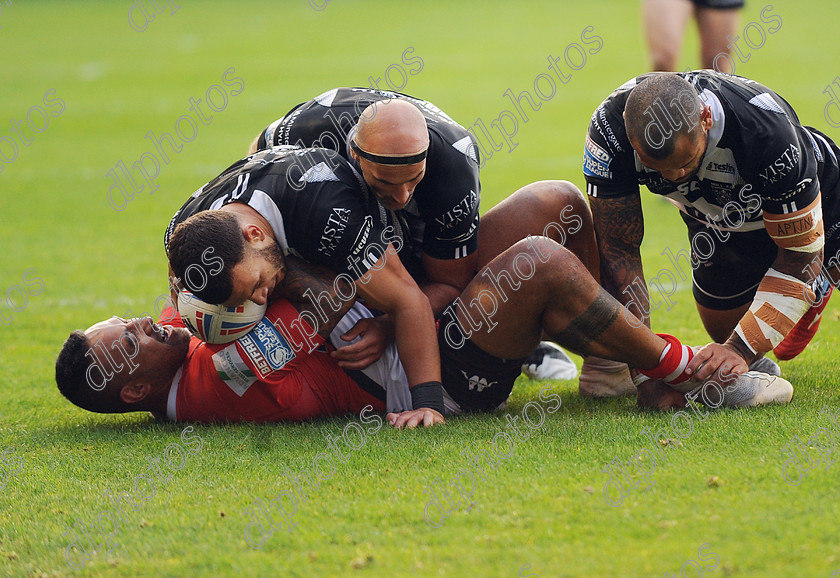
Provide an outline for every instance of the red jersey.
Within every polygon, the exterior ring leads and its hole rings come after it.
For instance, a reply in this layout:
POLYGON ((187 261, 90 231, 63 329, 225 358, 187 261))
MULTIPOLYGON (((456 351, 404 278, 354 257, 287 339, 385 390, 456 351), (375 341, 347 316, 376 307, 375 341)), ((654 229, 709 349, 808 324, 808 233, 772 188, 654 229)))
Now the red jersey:
MULTIPOLYGON (((363 390, 340 368, 327 352, 320 348, 311 352, 296 344, 308 342, 302 336, 298 324, 291 330, 292 322, 298 319, 299 313, 287 300, 279 300, 270 304, 262 321, 248 334, 229 344, 210 345, 192 336, 186 359, 173 380, 167 405, 167 418, 178 421, 212 422, 217 421, 237 422, 242 421, 264 422, 297 421, 359 412, 367 405, 372 405, 375 411, 384 411, 384 403, 363 390)), ((162 315, 164 325, 185 327, 178 313, 168 308, 162 315)), ((325 341, 317 336, 311 340, 320 345, 325 341)))

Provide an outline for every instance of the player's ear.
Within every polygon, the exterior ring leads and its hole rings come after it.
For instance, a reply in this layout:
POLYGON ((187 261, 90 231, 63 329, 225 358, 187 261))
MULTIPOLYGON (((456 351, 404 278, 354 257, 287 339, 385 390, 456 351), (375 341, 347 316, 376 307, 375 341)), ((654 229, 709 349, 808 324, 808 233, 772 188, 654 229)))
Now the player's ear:
POLYGON ((247 243, 257 243, 263 241, 266 237, 265 233, 256 223, 247 223, 242 225, 242 233, 247 243))
POLYGON ((146 398, 151 390, 151 385, 148 383, 134 383, 132 384, 123 386, 120 392, 120 399, 124 402, 129 404, 136 403, 146 398))
POLYGON ((701 124, 704 129, 708 131, 712 128, 713 124, 713 119, 711 111, 711 107, 709 105, 705 105, 701 112, 701 124))
MULTIPOLYGON (((355 142, 357 131, 358 133, 358 124, 356 124, 349 131, 347 139, 352 142, 355 142)), ((360 163, 360 158, 357 153, 353 150, 352 146, 348 146, 347 151, 352 159, 359 163, 360 163)))

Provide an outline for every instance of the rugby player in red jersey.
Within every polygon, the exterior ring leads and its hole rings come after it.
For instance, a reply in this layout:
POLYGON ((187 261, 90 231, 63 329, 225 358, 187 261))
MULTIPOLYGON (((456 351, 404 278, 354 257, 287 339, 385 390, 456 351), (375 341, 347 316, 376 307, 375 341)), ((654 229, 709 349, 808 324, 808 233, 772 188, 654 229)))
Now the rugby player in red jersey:
MULTIPOLYGON (((115 317, 69 336, 56 362, 56 380, 60 391, 74 404, 95 412, 149 411, 171 419, 197 421, 276 421, 299 420, 359 411, 366 406, 400 412, 389 414, 388 421, 395 427, 429 426, 444 420, 427 412, 412 413, 408 382, 400 370, 394 350, 378 359, 379 371, 350 379, 324 350, 295 346, 306 341, 307 327, 300 320, 300 311, 283 298, 270 304, 266 318, 250 333, 231 344, 209 345, 197 340, 175 322, 158 326, 150 319, 126 320, 115 317)), ((522 240, 491 261, 444 313, 438 332, 447 413, 492 410, 504 405, 520 372, 521 361, 537 346, 543 334, 575 352, 630 363, 659 390, 656 402, 662 408, 685 403, 684 393, 714 407, 787 403, 792 395, 792 385, 781 379, 749 371, 741 356, 724 346, 715 343, 695 351, 671 336, 654 334, 598 285, 575 255, 548 238, 539 237, 522 240)), ((339 320, 351 326, 359 320, 340 311, 318 328, 318 346, 334 328, 333 343, 340 343, 345 328, 335 326, 339 320)), ((297 295, 303 294, 293 265, 283 282, 297 295)), ((315 289, 330 291, 329 277, 316 281, 315 289)), ((363 318, 367 309, 357 306, 363 318)))

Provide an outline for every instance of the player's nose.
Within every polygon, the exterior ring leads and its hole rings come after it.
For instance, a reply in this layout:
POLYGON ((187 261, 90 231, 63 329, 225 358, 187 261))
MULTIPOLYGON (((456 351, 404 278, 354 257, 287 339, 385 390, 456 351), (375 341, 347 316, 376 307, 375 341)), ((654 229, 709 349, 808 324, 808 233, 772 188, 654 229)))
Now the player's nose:
POLYGON ((407 185, 404 185, 399 187, 395 194, 391 197, 395 202, 401 204, 406 204, 410 198, 413 192, 413 188, 407 185))
POLYGON ((267 303, 268 293, 268 287, 261 287, 254 292, 251 296, 250 300, 259 305, 263 305, 267 303))
POLYGON ((685 169, 681 169, 671 170, 667 170, 662 172, 662 176, 667 180, 676 181, 684 177, 686 173, 685 169))

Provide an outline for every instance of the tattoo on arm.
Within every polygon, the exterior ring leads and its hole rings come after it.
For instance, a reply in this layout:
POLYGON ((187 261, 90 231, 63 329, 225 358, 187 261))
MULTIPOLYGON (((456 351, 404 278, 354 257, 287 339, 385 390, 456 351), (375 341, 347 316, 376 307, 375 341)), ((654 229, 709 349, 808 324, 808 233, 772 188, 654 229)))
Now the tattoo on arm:
POLYGON ((325 339, 355 302, 356 289, 343 279, 337 279, 333 272, 323 267, 306 262, 293 256, 286 256, 286 275, 275 291, 275 296, 287 298, 299 312, 312 314, 318 321, 317 334, 325 339), (345 296, 352 295, 351 299, 344 299, 341 295, 345 296))
POLYGON ((590 198, 590 203, 601 262, 601 283, 614 298, 624 305, 637 317, 649 326, 650 312, 650 298, 645 281, 640 254, 640 248, 644 233, 644 227, 640 196, 633 195, 616 199, 606 199, 590 198))
POLYGON ((621 313, 621 306, 603 288, 599 288, 599 292, 592 304, 582 313, 571 321, 567 328, 551 338, 556 342, 576 352, 587 354, 591 343, 598 340, 601 336, 616 320, 621 313))

